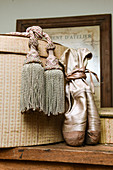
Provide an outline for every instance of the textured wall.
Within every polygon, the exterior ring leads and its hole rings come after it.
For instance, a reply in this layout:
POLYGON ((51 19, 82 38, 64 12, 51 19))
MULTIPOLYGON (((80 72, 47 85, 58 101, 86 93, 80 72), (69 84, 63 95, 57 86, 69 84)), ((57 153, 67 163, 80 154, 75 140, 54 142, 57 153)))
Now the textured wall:
POLYGON ((109 13, 113 13, 113 0, 83 0, 56 0, 58 1, 54 0, 0 0, 0 33, 3 33, 11 31, 15 31, 16 23, 16 19, 35 18, 39 18, 67 16, 74 16, 96 14, 109 13))

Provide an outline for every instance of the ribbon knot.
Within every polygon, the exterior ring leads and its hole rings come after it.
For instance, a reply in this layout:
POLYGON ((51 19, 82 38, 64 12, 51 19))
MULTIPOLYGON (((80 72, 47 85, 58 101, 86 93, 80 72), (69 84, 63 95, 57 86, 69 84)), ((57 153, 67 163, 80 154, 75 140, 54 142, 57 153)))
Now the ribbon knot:
POLYGON ((76 67, 71 73, 67 74, 66 75, 66 80, 68 81, 72 80, 81 79, 88 85, 85 80, 87 78, 86 73, 89 73, 90 75, 90 80, 92 92, 94 93, 94 84, 93 80, 92 75, 93 74, 99 83, 99 80, 97 74, 92 71, 91 72, 88 68, 87 70, 86 67, 82 67, 80 68, 76 67))

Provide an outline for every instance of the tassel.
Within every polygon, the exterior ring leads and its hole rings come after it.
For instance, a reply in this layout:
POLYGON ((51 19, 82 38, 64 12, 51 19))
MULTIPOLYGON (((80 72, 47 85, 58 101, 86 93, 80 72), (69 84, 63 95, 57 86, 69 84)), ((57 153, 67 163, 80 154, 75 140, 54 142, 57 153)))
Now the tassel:
POLYGON ((58 59, 54 56, 53 51, 55 48, 55 46, 51 40, 48 34, 44 33, 41 27, 37 26, 33 26, 28 28, 27 28, 26 32, 21 33, 19 32, 12 32, 7 34, 10 35, 14 35, 21 36, 30 37, 29 42, 30 51, 24 64, 22 74, 21 88, 20 105, 20 109, 22 113, 27 111, 30 110, 37 110, 42 111, 49 115, 51 114, 56 115, 58 115, 58 113, 64 113, 65 109, 65 103, 64 82, 64 76, 62 70, 62 66, 61 68, 58 62, 58 59), (46 62, 45 73, 41 63, 37 49, 38 43, 38 39, 45 39, 48 43, 47 50, 48 48, 49 54, 49 55, 46 62), (45 86, 44 80, 47 84, 45 86), (44 79, 44 73, 45 74, 45 81, 44 79), (45 87, 46 89, 46 95, 45 92, 45 87), (46 109, 45 107, 46 104, 46 109))
POLYGON ((44 68, 42 67, 42 63, 41 63, 37 47, 38 47, 38 39, 36 38, 40 38, 32 31, 35 31, 31 29, 35 27, 30 27, 29 29, 30 33, 30 37, 29 42, 30 51, 27 55, 27 59, 25 60, 22 72, 21 88, 20 105, 20 109, 22 113, 27 111, 29 110, 33 110, 33 111, 37 110, 41 111, 45 111, 45 95, 44 78, 44 68))
POLYGON ((49 117, 51 115, 49 114, 58 115, 58 113, 64 113, 65 109, 65 104, 64 81, 64 75, 62 69, 58 63, 58 59, 54 56, 53 51, 53 49, 49 48, 48 50, 49 54, 48 58, 46 60, 45 74, 46 94, 46 109, 45 114, 48 114, 49 117))
POLYGON ((55 46, 48 35, 49 34, 44 33, 41 27, 33 26, 33 27, 29 27, 27 30, 28 35, 31 39, 30 43, 31 45, 32 43, 30 55, 29 53, 27 59, 28 60, 25 64, 23 68, 22 78, 21 97, 21 110, 22 112, 26 111, 30 109, 35 110, 38 108, 43 111, 48 115, 52 114, 54 115, 58 115, 58 113, 64 113, 65 109, 64 80, 64 76, 61 68, 58 62, 58 59, 54 56, 53 51, 55 48, 55 46), (35 40, 34 42, 34 38, 38 38, 42 39, 44 38, 48 43, 47 50, 48 48, 49 54, 49 55, 46 61, 45 73, 45 89, 44 87, 44 73, 38 54, 34 54, 37 53, 37 46, 35 40), (46 93, 45 95, 45 90, 46 88, 46 93))

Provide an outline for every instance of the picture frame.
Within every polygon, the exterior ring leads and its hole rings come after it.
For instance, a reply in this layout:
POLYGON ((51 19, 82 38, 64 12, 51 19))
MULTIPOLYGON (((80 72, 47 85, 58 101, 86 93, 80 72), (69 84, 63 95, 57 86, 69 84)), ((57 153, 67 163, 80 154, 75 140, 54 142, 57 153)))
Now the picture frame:
POLYGON ((27 28, 34 25, 37 26, 37 25, 45 29, 60 28, 60 29, 72 27, 81 27, 85 28, 90 26, 91 27, 95 26, 99 26, 100 34, 100 78, 100 106, 103 107, 112 107, 112 44, 111 37, 112 39, 111 26, 111 14, 99 14, 101 15, 97 15, 77 16, 67 17, 49 18, 29 19, 18 19, 16 23, 16 31, 20 32, 24 32, 26 29, 27 28))

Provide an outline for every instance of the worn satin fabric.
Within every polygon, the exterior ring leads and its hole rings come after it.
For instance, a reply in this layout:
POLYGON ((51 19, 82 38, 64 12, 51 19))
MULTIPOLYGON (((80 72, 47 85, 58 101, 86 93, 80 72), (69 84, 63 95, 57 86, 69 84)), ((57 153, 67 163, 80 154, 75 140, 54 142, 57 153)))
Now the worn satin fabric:
POLYGON ((95 104, 94 101, 92 93, 89 87, 87 87, 86 90, 87 104, 88 110, 87 108, 88 114, 88 132, 93 131, 93 132, 96 131, 100 131, 100 118, 95 104))
POLYGON ((74 49, 68 48, 63 54, 60 59, 59 61, 63 64, 65 68, 65 72, 68 73, 69 73, 76 67, 80 68, 84 66, 87 66, 88 62, 88 59, 89 61, 92 57, 92 53, 86 48, 80 48, 76 50, 74 49))
MULTIPOLYGON (((86 127, 87 115, 87 111, 86 107, 88 106, 88 113, 89 117, 88 124, 88 131, 95 131, 100 129, 100 122, 98 113, 95 105, 94 102, 92 94, 88 85, 86 85, 82 79, 75 79, 77 80, 73 80, 66 85, 66 94, 69 100, 70 94, 69 94, 70 92, 74 102, 72 106, 72 102, 69 101, 70 106, 66 114, 65 115, 66 118, 64 122, 63 131, 67 132, 78 131, 85 131, 86 127), (87 98, 87 102, 86 100, 87 98)), ((64 66, 66 74, 68 74, 72 72, 75 67, 81 68, 82 67, 86 67, 88 62, 88 60, 92 58, 92 55, 90 51, 86 48, 79 48, 78 50, 72 49, 67 49, 62 56, 60 60, 60 61, 64 66)))
POLYGON ((67 132, 78 131, 85 131, 86 127, 87 115, 87 109, 86 105, 87 106, 86 102, 85 89, 83 88, 84 89, 76 90, 77 91, 72 94, 73 99, 75 99, 72 107, 69 113, 68 111, 65 115, 66 118, 65 121, 63 128, 63 131, 67 132))

